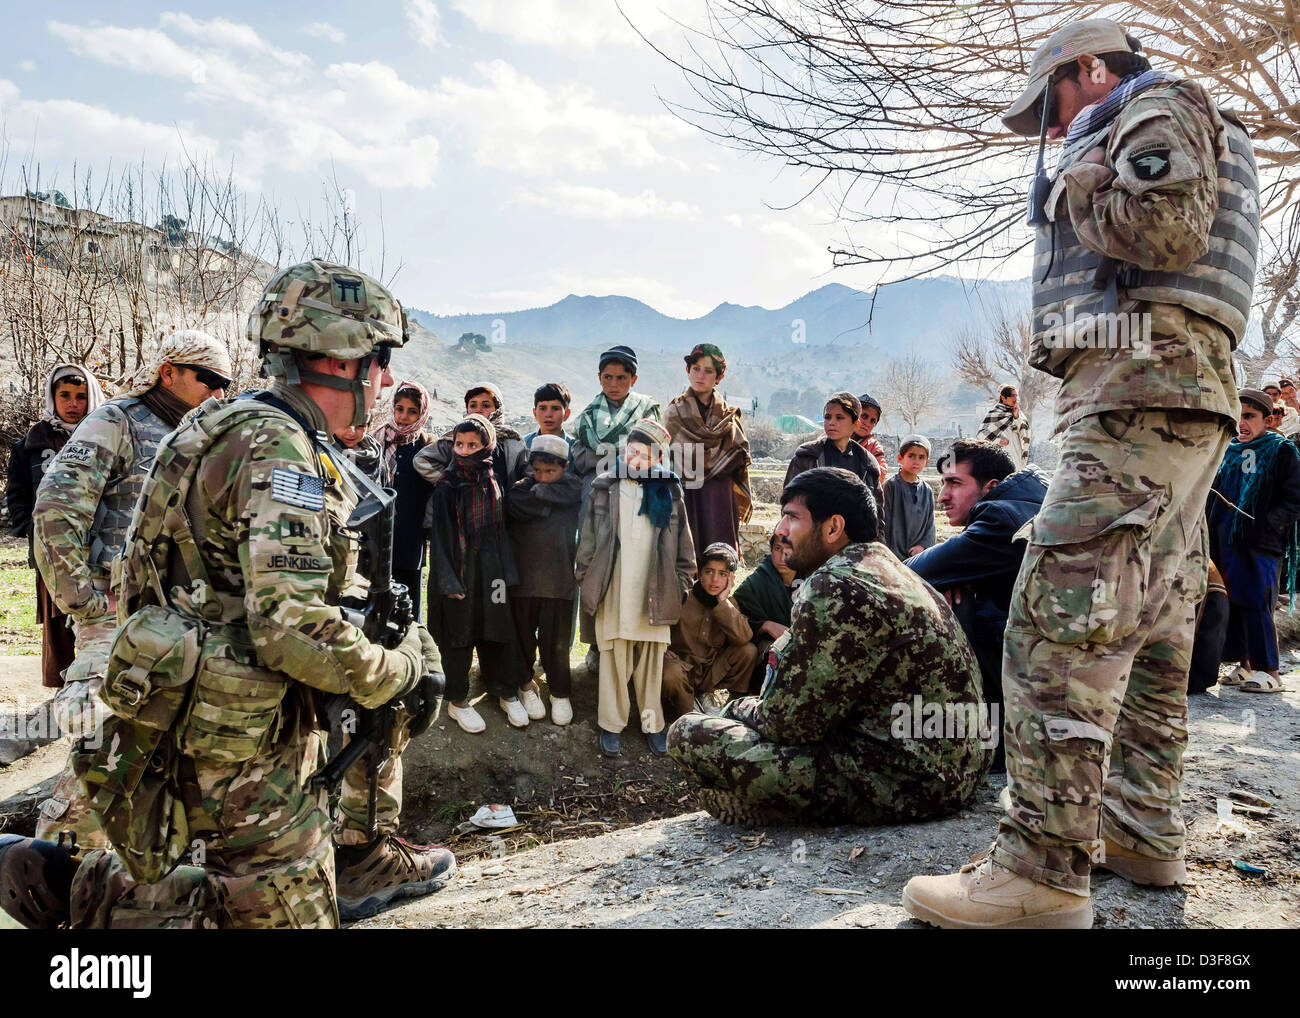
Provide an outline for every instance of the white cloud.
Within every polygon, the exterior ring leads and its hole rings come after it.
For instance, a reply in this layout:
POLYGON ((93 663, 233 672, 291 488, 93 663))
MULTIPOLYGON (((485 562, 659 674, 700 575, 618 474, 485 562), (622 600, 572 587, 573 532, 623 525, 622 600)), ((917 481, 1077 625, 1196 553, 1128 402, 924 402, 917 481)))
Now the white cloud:
POLYGON ((406 20, 415 34, 416 42, 427 48, 434 48, 441 40, 440 15, 432 0, 404 0, 403 5, 406 20))
POLYGON ((40 152, 84 159, 87 152, 106 152, 131 160, 146 154, 159 159, 178 159, 186 153, 200 161, 218 153, 219 145, 216 140, 199 132, 189 123, 163 124, 121 115, 103 107, 70 100, 34 100, 22 98, 19 88, 10 80, 0 79, 0 119, 14 138, 27 142, 34 138, 40 152))
POLYGON ((325 39, 336 44, 342 44, 347 37, 344 32, 328 22, 313 22, 303 30, 309 36, 325 39))
POLYGON ((523 189, 517 194, 517 202, 522 205, 538 207, 576 218, 611 221, 648 218, 681 220, 697 217, 701 214, 697 207, 681 201, 670 201, 659 198, 651 188, 634 195, 622 194, 610 189, 590 186, 556 183, 539 190, 523 189))
POLYGON ((36 71, 36 65, 34 61, 28 60, 23 60, 18 65, 20 70, 30 73, 36 71))
POLYGON ((802 230, 790 222, 759 216, 751 216, 750 221, 759 231, 780 241, 784 250, 784 256, 789 264, 814 274, 827 271, 831 265, 831 258, 825 246, 817 243, 802 230))
MULTIPOLYGON (((591 49, 607 45, 641 45, 642 41, 612 0, 518 0, 452 0, 452 7, 482 31, 505 35, 525 44, 562 48, 573 47, 591 49)), ((700 17, 703 10, 699 0, 622 0, 621 5, 637 28, 648 35, 657 35, 675 28, 678 20, 689 24, 700 17)))
POLYGON ((658 147, 659 140, 692 134, 694 130, 669 114, 643 115, 625 113, 599 103, 591 89, 569 84, 540 84, 501 59, 473 65, 484 82, 476 85, 452 77, 440 81, 433 106, 441 118, 458 124, 470 139, 477 164, 523 174, 547 174, 562 169, 599 173, 614 163, 635 168, 671 161, 658 147))
POLYGON ((185 98, 226 111, 237 106, 245 126, 232 147, 241 176, 254 183, 268 164, 296 170, 333 164, 356 171, 373 185, 422 188, 432 186, 438 164, 440 143, 428 130, 434 114, 434 95, 404 83, 392 69, 380 63, 331 65, 321 70, 306 55, 285 51, 261 38, 252 28, 220 19, 199 21, 185 14, 164 14, 160 22, 174 32, 197 37, 193 45, 182 45, 162 30, 95 25, 87 28, 50 21, 48 28, 76 54, 116 68, 186 83, 185 98))

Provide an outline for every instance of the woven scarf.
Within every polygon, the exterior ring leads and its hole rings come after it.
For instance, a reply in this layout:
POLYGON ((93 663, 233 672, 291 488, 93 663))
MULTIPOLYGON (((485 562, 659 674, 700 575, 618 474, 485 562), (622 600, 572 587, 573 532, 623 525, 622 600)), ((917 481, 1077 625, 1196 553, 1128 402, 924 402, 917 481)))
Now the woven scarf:
POLYGON ((728 406, 716 392, 707 411, 703 410, 693 393, 689 390, 671 401, 665 413, 665 425, 673 438, 674 445, 692 444, 703 450, 703 481, 707 482, 719 476, 728 475, 732 477, 739 520, 748 523, 752 512, 752 499, 749 480, 749 467, 751 460, 749 441, 744 431, 739 408, 728 406))
POLYGON ((675 488, 680 485, 680 479, 671 471, 657 464, 645 474, 631 477, 642 486, 642 497, 638 515, 645 515, 655 527, 661 530, 667 527, 670 522, 675 488))
POLYGON ((1113 121, 1125 104, 1140 93, 1155 86, 1178 81, 1177 77, 1161 72, 1149 70, 1131 74, 1123 78, 1105 98, 1088 110, 1075 117, 1068 128, 1058 165, 1063 165, 1071 154, 1072 147, 1082 139, 1087 138, 1113 121))
POLYGON ((489 446, 468 456, 454 456, 443 480, 457 488, 456 511, 456 525, 460 554, 460 578, 463 584, 468 551, 480 549, 484 531, 490 527, 500 541, 503 530, 504 520, 501 490, 492 467, 493 447, 489 446))
POLYGON ((582 411, 575 430, 577 440, 593 452, 599 453, 602 444, 619 445, 636 422, 645 417, 658 415, 650 412, 658 407, 653 397, 630 391, 620 408, 612 408, 602 392, 582 411))
POLYGON ((1242 512, 1235 513, 1228 539, 1235 542, 1241 538, 1250 524, 1246 514, 1253 518, 1258 518, 1257 508, 1261 503, 1260 496, 1271 491, 1277 454, 1287 441, 1282 435, 1271 432, 1266 432, 1257 438, 1245 443, 1236 438, 1231 442, 1214 480, 1214 488, 1242 512))

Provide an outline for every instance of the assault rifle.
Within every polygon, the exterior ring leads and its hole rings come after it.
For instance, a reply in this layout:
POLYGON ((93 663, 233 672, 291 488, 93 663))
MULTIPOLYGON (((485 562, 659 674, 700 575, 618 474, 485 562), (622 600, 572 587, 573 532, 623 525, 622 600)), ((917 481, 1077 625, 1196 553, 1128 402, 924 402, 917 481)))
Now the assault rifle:
MULTIPOLYGON (((330 730, 341 724, 351 737, 347 745, 310 779, 312 789, 338 790, 346 772, 359 758, 365 757, 369 792, 367 826, 372 838, 376 835, 377 783, 380 769, 392 757, 395 731, 399 712, 410 715, 410 735, 420 735, 436 718, 440 709, 445 681, 441 672, 424 673, 414 689, 376 708, 362 708, 344 694, 325 698, 319 709, 323 725, 330 730)), ((415 620, 411 598, 405 585, 392 581, 392 549, 396 491, 380 487, 345 457, 339 455, 332 460, 355 481, 364 496, 347 521, 347 528, 360 532, 369 552, 369 590, 366 599, 343 599, 344 617, 363 631, 368 640, 391 650, 400 645, 415 620)))

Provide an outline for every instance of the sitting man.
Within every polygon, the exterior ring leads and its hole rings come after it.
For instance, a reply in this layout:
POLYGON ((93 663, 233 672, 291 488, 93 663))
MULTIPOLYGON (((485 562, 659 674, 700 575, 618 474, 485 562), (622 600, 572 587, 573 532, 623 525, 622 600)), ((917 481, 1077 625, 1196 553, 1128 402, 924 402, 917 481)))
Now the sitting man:
POLYGON ((791 627, 773 646, 776 663, 759 696, 733 700, 719 717, 690 712, 668 730, 669 754, 701 784, 700 804, 723 822, 804 824, 887 823, 935 817, 956 810, 970 799, 987 769, 991 752, 978 732, 984 709, 975 657, 945 600, 903 565, 878 540, 874 498, 863 481, 842 468, 813 468, 796 476, 782 493, 782 520, 776 531, 790 543, 789 566, 809 576, 795 597, 791 627))
MULTIPOLYGON (((906 565, 944 594, 976 654, 983 679, 983 694, 988 703, 1002 704, 1001 681, 1002 647, 1012 592, 1026 546, 1025 539, 1015 540, 1015 535, 1038 513, 1047 489, 1047 477, 1033 465, 1017 472, 1008 452, 989 440, 958 439, 937 464, 943 481, 939 504, 951 525, 966 528, 959 534, 906 560, 906 565)), ((993 766, 997 770, 1002 759, 1001 740, 993 766)))

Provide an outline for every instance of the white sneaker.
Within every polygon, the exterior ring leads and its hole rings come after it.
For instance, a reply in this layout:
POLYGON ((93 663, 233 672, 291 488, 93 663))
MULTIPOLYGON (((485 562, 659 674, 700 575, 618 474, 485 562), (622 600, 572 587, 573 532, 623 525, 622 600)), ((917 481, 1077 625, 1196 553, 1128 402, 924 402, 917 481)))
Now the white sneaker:
POLYGON ((453 703, 448 703, 447 708, 448 716, 455 721, 463 731, 472 734, 482 733, 486 727, 485 721, 473 706, 458 707, 453 703))
POLYGON ((570 699, 551 696, 551 714, 552 722, 558 726, 565 726, 571 723, 573 715, 570 699))
POLYGON ((543 720, 546 716, 546 707, 535 689, 520 689, 519 697, 530 720, 543 720))
POLYGON ((499 705, 506 714, 510 725, 517 728, 526 728, 529 724, 529 715, 520 701, 517 697, 508 700, 503 698, 499 699, 499 705))

